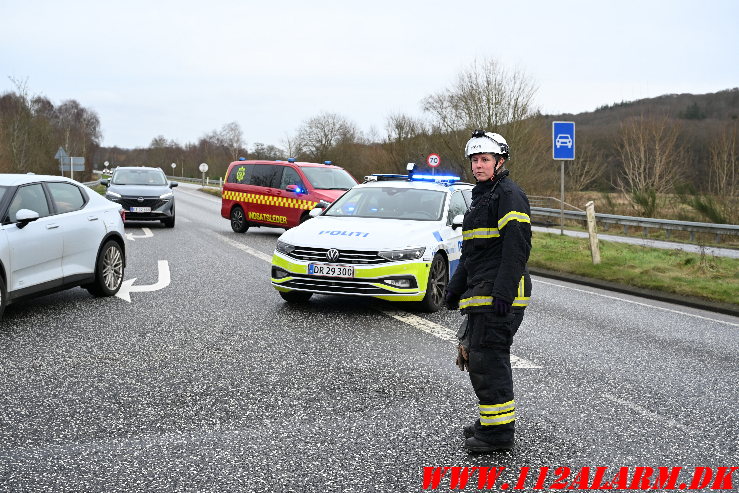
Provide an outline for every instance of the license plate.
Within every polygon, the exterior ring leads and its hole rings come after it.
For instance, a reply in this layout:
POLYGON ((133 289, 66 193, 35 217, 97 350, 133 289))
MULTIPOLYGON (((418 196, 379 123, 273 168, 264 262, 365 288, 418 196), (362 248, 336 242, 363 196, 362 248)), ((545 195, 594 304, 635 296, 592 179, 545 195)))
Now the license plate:
POLYGON ((353 278, 354 274, 354 270, 353 266, 325 264, 309 264, 308 269, 308 274, 332 277, 353 278))
POLYGON ((139 212, 137 213, 151 212, 151 208, 149 207, 131 207, 130 210, 130 212, 135 212, 133 213, 139 212))

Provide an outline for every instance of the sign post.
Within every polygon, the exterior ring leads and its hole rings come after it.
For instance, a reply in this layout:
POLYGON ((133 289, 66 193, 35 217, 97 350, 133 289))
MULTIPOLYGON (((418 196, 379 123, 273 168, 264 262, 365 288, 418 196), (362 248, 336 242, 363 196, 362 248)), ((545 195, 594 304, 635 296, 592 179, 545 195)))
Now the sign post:
POLYGON ((63 159, 67 158, 69 157, 65 150, 60 146, 57 152, 54 157, 55 159, 59 160, 60 166, 60 170, 63 177, 63 170, 64 172, 63 165, 63 159))
POLYGON ((207 163, 201 163, 199 166, 199 170, 201 171, 202 175, 202 185, 205 186, 205 174, 208 170, 208 166, 207 163))
POLYGON ((173 177, 175 174, 176 163, 172 162, 174 163, 171 163, 171 166, 173 171, 172 172, 173 177))
POLYGON ((561 229, 560 234, 563 235, 564 213, 564 162, 567 160, 575 160, 575 122, 569 122, 555 121, 552 125, 552 138, 553 160, 560 160, 561 168, 561 206, 560 223, 561 229))
POLYGON ((432 153, 427 156, 427 163, 432 169, 432 175, 435 174, 435 169, 440 163, 440 157, 437 153, 432 153))

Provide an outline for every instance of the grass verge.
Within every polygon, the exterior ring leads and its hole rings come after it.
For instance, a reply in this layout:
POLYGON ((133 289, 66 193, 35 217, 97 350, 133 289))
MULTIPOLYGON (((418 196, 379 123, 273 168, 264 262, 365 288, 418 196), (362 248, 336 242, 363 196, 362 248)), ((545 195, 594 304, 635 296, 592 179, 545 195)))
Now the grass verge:
POLYGON ((695 297, 710 301, 737 304, 739 289, 739 259, 726 258, 674 250, 657 249, 620 243, 600 241, 601 264, 593 265, 587 238, 577 238, 547 233, 533 232, 533 247, 529 262, 530 266, 589 277, 642 288, 695 297))

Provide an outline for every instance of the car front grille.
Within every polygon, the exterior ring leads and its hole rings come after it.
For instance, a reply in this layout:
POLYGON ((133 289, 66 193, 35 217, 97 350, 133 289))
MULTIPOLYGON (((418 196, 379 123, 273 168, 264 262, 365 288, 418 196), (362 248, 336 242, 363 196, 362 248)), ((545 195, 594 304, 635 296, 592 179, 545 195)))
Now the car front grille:
POLYGON ((124 208, 128 210, 132 207, 149 207, 154 210, 160 207, 167 202, 157 197, 151 198, 144 197, 143 201, 139 201, 137 197, 122 197, 119 202, 124 208))
POLYGON ((307 291, 327 293, 358 295, 388 295, 397 294, 391 291, 373 286, 372 283, 378 283, 376 279, 367 280, 349 279, 346 280, 321 278, 312 276, 297 276, 292 273, 293 279, 281 283, 278 285, 288 288, 307 291))
MULTIPOLYGON (((367 265, 385 263, 391 262, 389 260, 379 256, 377 251, 367 251, 345 250, 339 249, 339 256, 337 260, 332 261, 332 263, 344 264, 367 265)), ((288 256, 304 261, 313 262, 328 262, 327 255, 328 249, 303 247, 297 246, 288 256)))

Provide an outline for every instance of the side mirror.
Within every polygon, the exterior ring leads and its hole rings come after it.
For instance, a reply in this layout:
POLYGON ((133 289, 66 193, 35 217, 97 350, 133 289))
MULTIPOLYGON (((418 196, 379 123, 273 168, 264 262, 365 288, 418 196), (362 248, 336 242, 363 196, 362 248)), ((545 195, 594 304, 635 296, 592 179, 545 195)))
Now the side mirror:
POLYGON ((316 208, 325 209, 330 205, 330 203, 324 200, 320 200, 315 206, 316 208))
POLYGON ((322 208, 317 207, 309 211, 309 216, 313 218, 318 216, 322 213, 324 209, 322 208))
POLYGON ((457 228, 462 226, 464 218, 464 215, 460 214, 453 218, 451 226, 453 230, 456 230, 457 228))
POLYGON ((109 185, 109 179, 101 179, 100 182, 100 184, 105 186, 108 187, 109 185))
POLYGON ((22 229, 30 223, 40 218, 37 212, 27 209, 20 209, 16 214, 16 224, 19 229, 22 229))
POLYGON ((169 184, 169 188, 173 188, 178 186, 178 182, 170 182, 169 184))

